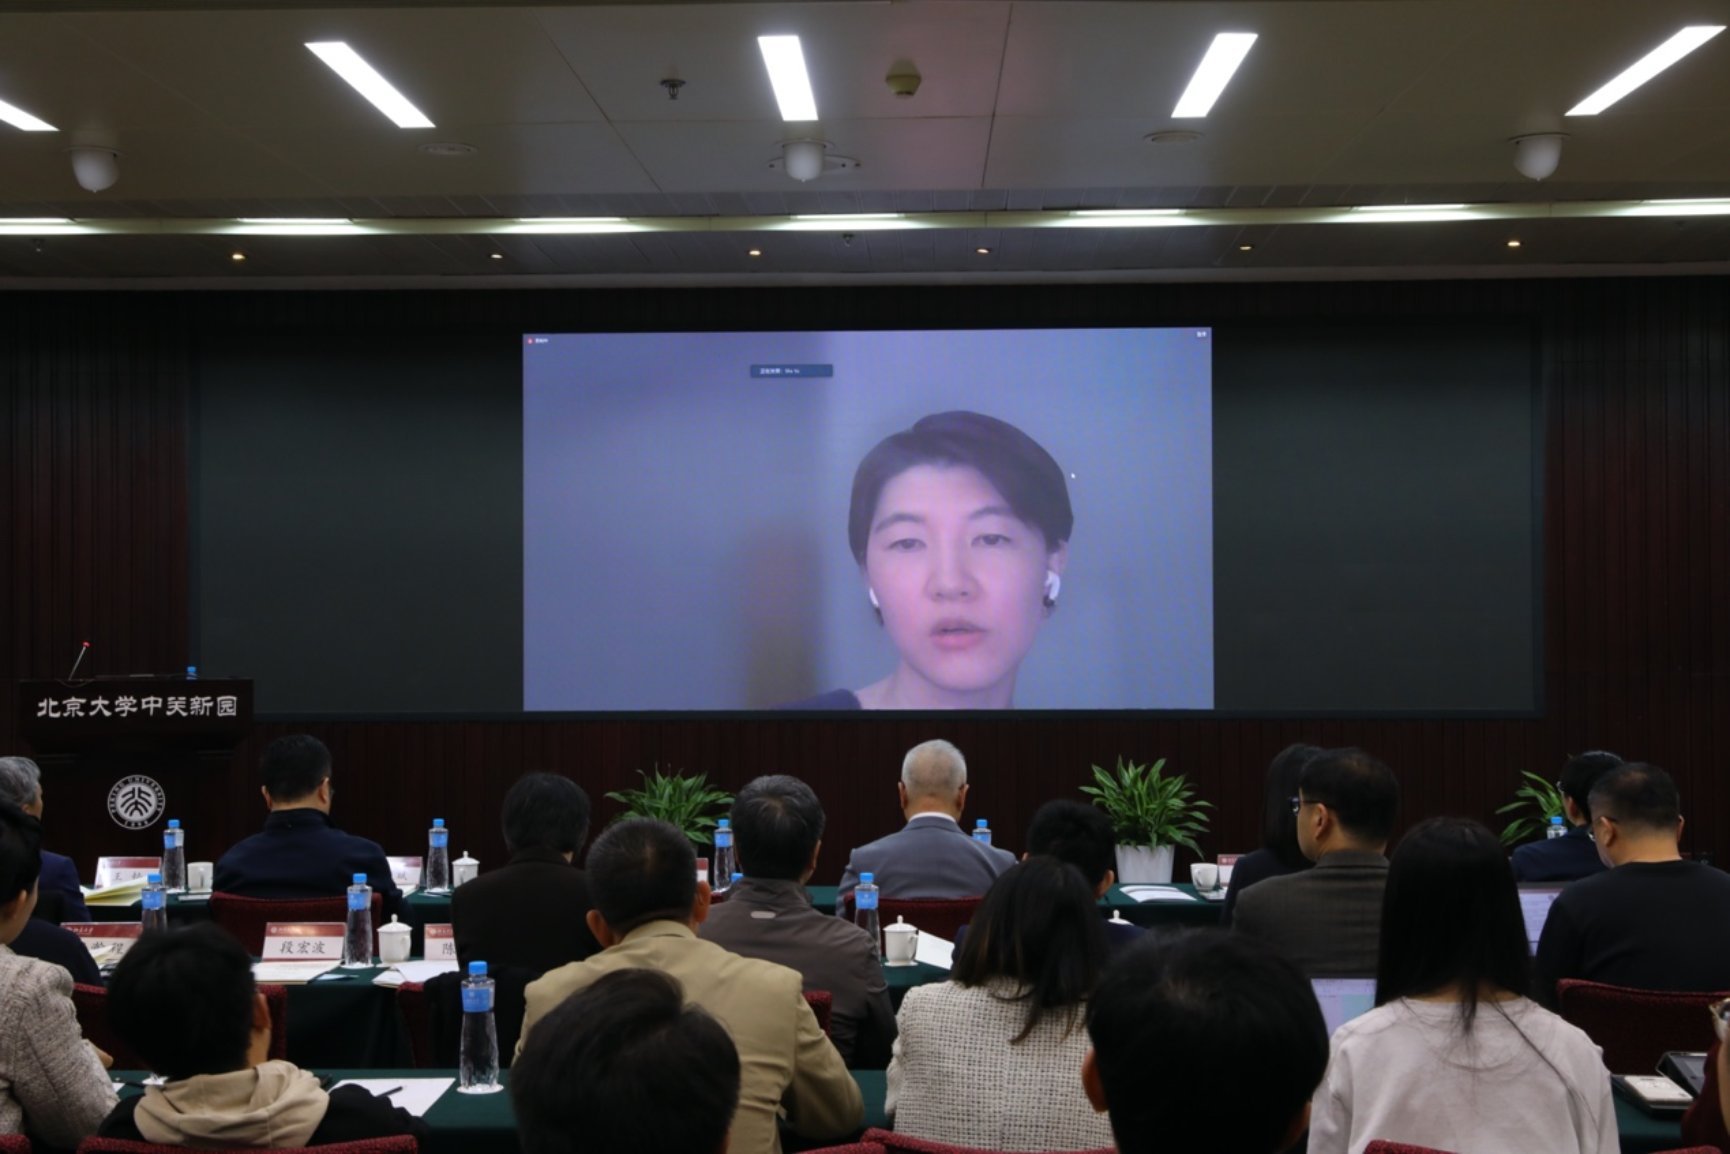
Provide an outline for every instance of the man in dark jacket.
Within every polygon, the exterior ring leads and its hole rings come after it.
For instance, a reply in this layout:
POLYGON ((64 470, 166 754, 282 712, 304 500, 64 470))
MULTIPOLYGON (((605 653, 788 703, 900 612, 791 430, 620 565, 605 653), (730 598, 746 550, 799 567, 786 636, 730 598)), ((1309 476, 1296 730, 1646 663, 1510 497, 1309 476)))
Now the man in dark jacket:
POLYGON ((1563 835, 1523 845, 1513 851, 1510 864, 1517 882, 1560 882, 1571 881, 1601 873, 1606 869, 1590 836, 1591 816, 1589 797, 1594 784, 1607 772, 1624 763, 1618 755, 1602 751, 1592 751, 1569 758, 1558 783, 1563 799, 1564 817, 1567 827, 1563 835))

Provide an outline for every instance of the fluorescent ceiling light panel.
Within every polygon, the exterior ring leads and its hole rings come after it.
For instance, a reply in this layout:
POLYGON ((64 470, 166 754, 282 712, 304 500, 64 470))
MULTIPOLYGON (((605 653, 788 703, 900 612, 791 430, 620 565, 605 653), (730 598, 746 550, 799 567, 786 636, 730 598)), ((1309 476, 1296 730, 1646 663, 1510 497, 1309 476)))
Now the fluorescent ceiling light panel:
POLYGON ((1730 215, 1730 199, 1716 198, 1691 199, 1649 200, 1624 210, 1619 216, 1656 216, 1665 217, 1730 215))
POLYGON ((791 122, 808 122, 818 120, 817 109, 799 38, 795 35, 759 36, 759 45, 783 120, 791 122))
POLYGON ((0 100, 0 120, 23 131, 32 132, 58 132, 56 127, 47 123, 17 107, 0 100))
POLYGON ((308 42, 305 46, 316 55, 400 128, 432 128, 434 124, 400 93, 392 85, 345 42, 308 42))
POLYGON ((1687 26, 1570 110, 1567 116, 1590 116, 1599 114, 1685 57, 1723 31, 1724 25, 1687 26))
POLYGON ((1417 213, 1456 212, 1468 209, 1468 205, 1463 203, 1437 204, 1366 205, 1353 207, 1351 211, 1367 213, 1408 214, 1417 213))
POLYGON ((1176 119, 1190 119, 1205 118, 1257 40, 1256 33, 1221 33, 1216 36, 1171 115, 1176 119))

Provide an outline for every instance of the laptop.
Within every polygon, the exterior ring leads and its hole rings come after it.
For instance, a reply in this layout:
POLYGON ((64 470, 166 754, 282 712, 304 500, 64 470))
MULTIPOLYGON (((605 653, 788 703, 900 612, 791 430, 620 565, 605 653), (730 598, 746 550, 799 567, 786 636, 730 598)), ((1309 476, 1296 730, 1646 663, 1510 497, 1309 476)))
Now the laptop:
POLYGON ((1565 883, 1531 883, 1518 885, 1519 899, 1524 920, 1530 953, 1535 956, 1542 931, 1550 909, 1557 896, 1565 887, 1565 883))
POLYGON ((1321 1008, 1329 1037, 1345 1023, 1375 1007, 1376 981, 1373 977, 1322 977, 1311 979, 1313 990, 1321 1008))

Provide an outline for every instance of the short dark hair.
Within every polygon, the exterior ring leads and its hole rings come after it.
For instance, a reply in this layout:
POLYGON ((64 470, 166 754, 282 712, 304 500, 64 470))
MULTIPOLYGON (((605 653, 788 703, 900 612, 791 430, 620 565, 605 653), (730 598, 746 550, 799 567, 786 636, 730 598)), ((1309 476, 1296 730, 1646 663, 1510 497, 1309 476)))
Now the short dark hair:
POLYGON ((263 786, 273 800, 280 802, 299 800, 314 793, 322 781, 332 775, 332 759, 329 750, 319 739, 307 734, 295 734, 278 738, 267 747, 261 759, 260 768, 263 786))
POLYGON ((1327 1029, 1311 985, 1293 964, 1254 940, 1213 929, 1147 936, 1114 958, 1089 1003, 1088 1028, 1118 1150, 1123 1154, 1210 1150, 1249 1154, 1275 1154, 1324 1075, 1330 1053, 1327 1029), (1255 1073, 1247 1092, 1242 1074, 1247 1055, 1254 1055, 1255 1073))
POLYGON ((576 854, 587 841, 592 803, 584 790, 570 779, 552 773, 529 773, 518 779, 506 794, 502 809, 502 829, 507 849, 513 853, 534 849, 576 854))
POLYGON ((118 963, 108 985, 108 1022, 117 1035, 157 1073, 171 1080, 206 1074, 221 1074, 247 1067, 256 987, 248 951, 227 932, 209 922, 142 935, 118 963))
POLYGON ((37 820, 14 805, 0 803, 0 904, 9 903, 36 885, 41 873, 40 839, 42 827, 37 820))
POLYGON ((1376 993, 1377 1006, 1404 997, 1424 996, 1457 985, 1462 994, 1459 1006, 1462 1025, 1469 1029, 1476 1015, 1481 990, 1485 985, 1522 995, 1529 987, 1529 944, 1515 881, 1505 850, 1496 835, 1476 820, 1440 816, 1421 822, 1404 834, 1390 861, 1382 909, 1376 993))
POLYGON ((808 785, 790 775, 771 775, 755 778, 739 792, 730 813, 739 868, 747 877, 796 881, 803 874, 822 835, 826 820, 820 801, 808 785))
POLYGON ((952 979, 963 986, 978 986, 994 978, 1009 978, 1023 988, 1012 1000, 1026 1002, 1027 1012, 1022 1032, 1011 1040, 1012 1044, 1027 1039, 1047 1011, 1063 1009, 1078 1011, 1097 981, 1107 953, 1103 924, 1094 894, 1077 869, 1052 857, 1036 856, 1014 865, 997 877, 974 916, 954 964, 952 979))
POLYGON ((1310 864, 1302 853, 1297 836, 1297 819, 1289 800, 1299 792, 1299 785, 1304 768, 1325 750, 1310 744, 1296 743, 1287 746, 1276 755, 1268 766, 1264 786, 1264 806, 1262 843, 1287 869, 1301 869, 1310 864))
POLYGON ((927 415, 910 429, 890 435, 871 449, 861 461, 853 482, 848 524, 849 545, 857 562, 864 566, 871 525, 883 489, 892 478, 920 465, 963 466, 975 469, 1000 493, 1017 518, 1041 531, 1048 551, 1069 540, 1074 520, 1064 472, 1049 452, 1019 428, 995 417, 960 410, 927 415))
POLYGON ((1564 795, 1573 800, 1583 816, 1589 822, 1591 818, 1589 799, 1593 786, 1603 774, 1623 764, 1623 759, 1616 754, 1605 751, 1590 751, 1568 758, 1557 785, 1564 795))
POLYGON ((1299 790, 1304 799, 1327 805, 1347 833, 1364 841, 1385 842, 1389 837, 1399 809, 1400 792, 1397 780, 1388 766, 1373 756, 1357 748, 1325 750, 1306 764, 1300 773, 1299 790))
POLYGON ((1115 852, 1117 840, 1110 817, 1096 806, 1068 799, 1056 799, 1046 803, 1037 810, 1028 829, 1026 846, 1029 855, 1047 855, 1077 868, 1089 885, 1096 888, 1115 867, 1115 852))
POLYGON ((614 932, 622 934, 654 919, 689 920, 696 894, 696 857, 686 835, 668 822, 645 818, 630 818, 616 822, 603 831, 591 848, 586 862, 594 905, 614 932))
POLYGON ((533 1026, 511 1071, 510 1088, 523 1154, 574 1154, 627 1151, 637 1154, 705 1154, 719 1150, 729 1131, 739 1098, 740 1064, 735 1045, 725 1029, 701 1008, 684 1005, 680 983, 660 970, 628 969, 609 973, 564 1000, 533 1026))
POLYGON ((1674 832, 1680 819, 1680 796, 1674 780, 1665 770, 1649 763, 1629 763, 1603 773, 1590 790, 1591 809, 1594 814, 1608 816, 1620 824, 1651 832, 1674 832))

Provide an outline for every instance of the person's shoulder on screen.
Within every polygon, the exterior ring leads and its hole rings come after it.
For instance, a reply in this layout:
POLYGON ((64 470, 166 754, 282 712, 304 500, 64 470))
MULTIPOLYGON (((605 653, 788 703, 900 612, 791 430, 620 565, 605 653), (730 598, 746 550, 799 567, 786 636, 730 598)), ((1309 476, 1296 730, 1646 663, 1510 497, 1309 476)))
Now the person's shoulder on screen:
POLYGON ((852 690, 838 689, 775 707, 782 710, 817 711, 857 711, 862 708, 860 700, 852 690))

